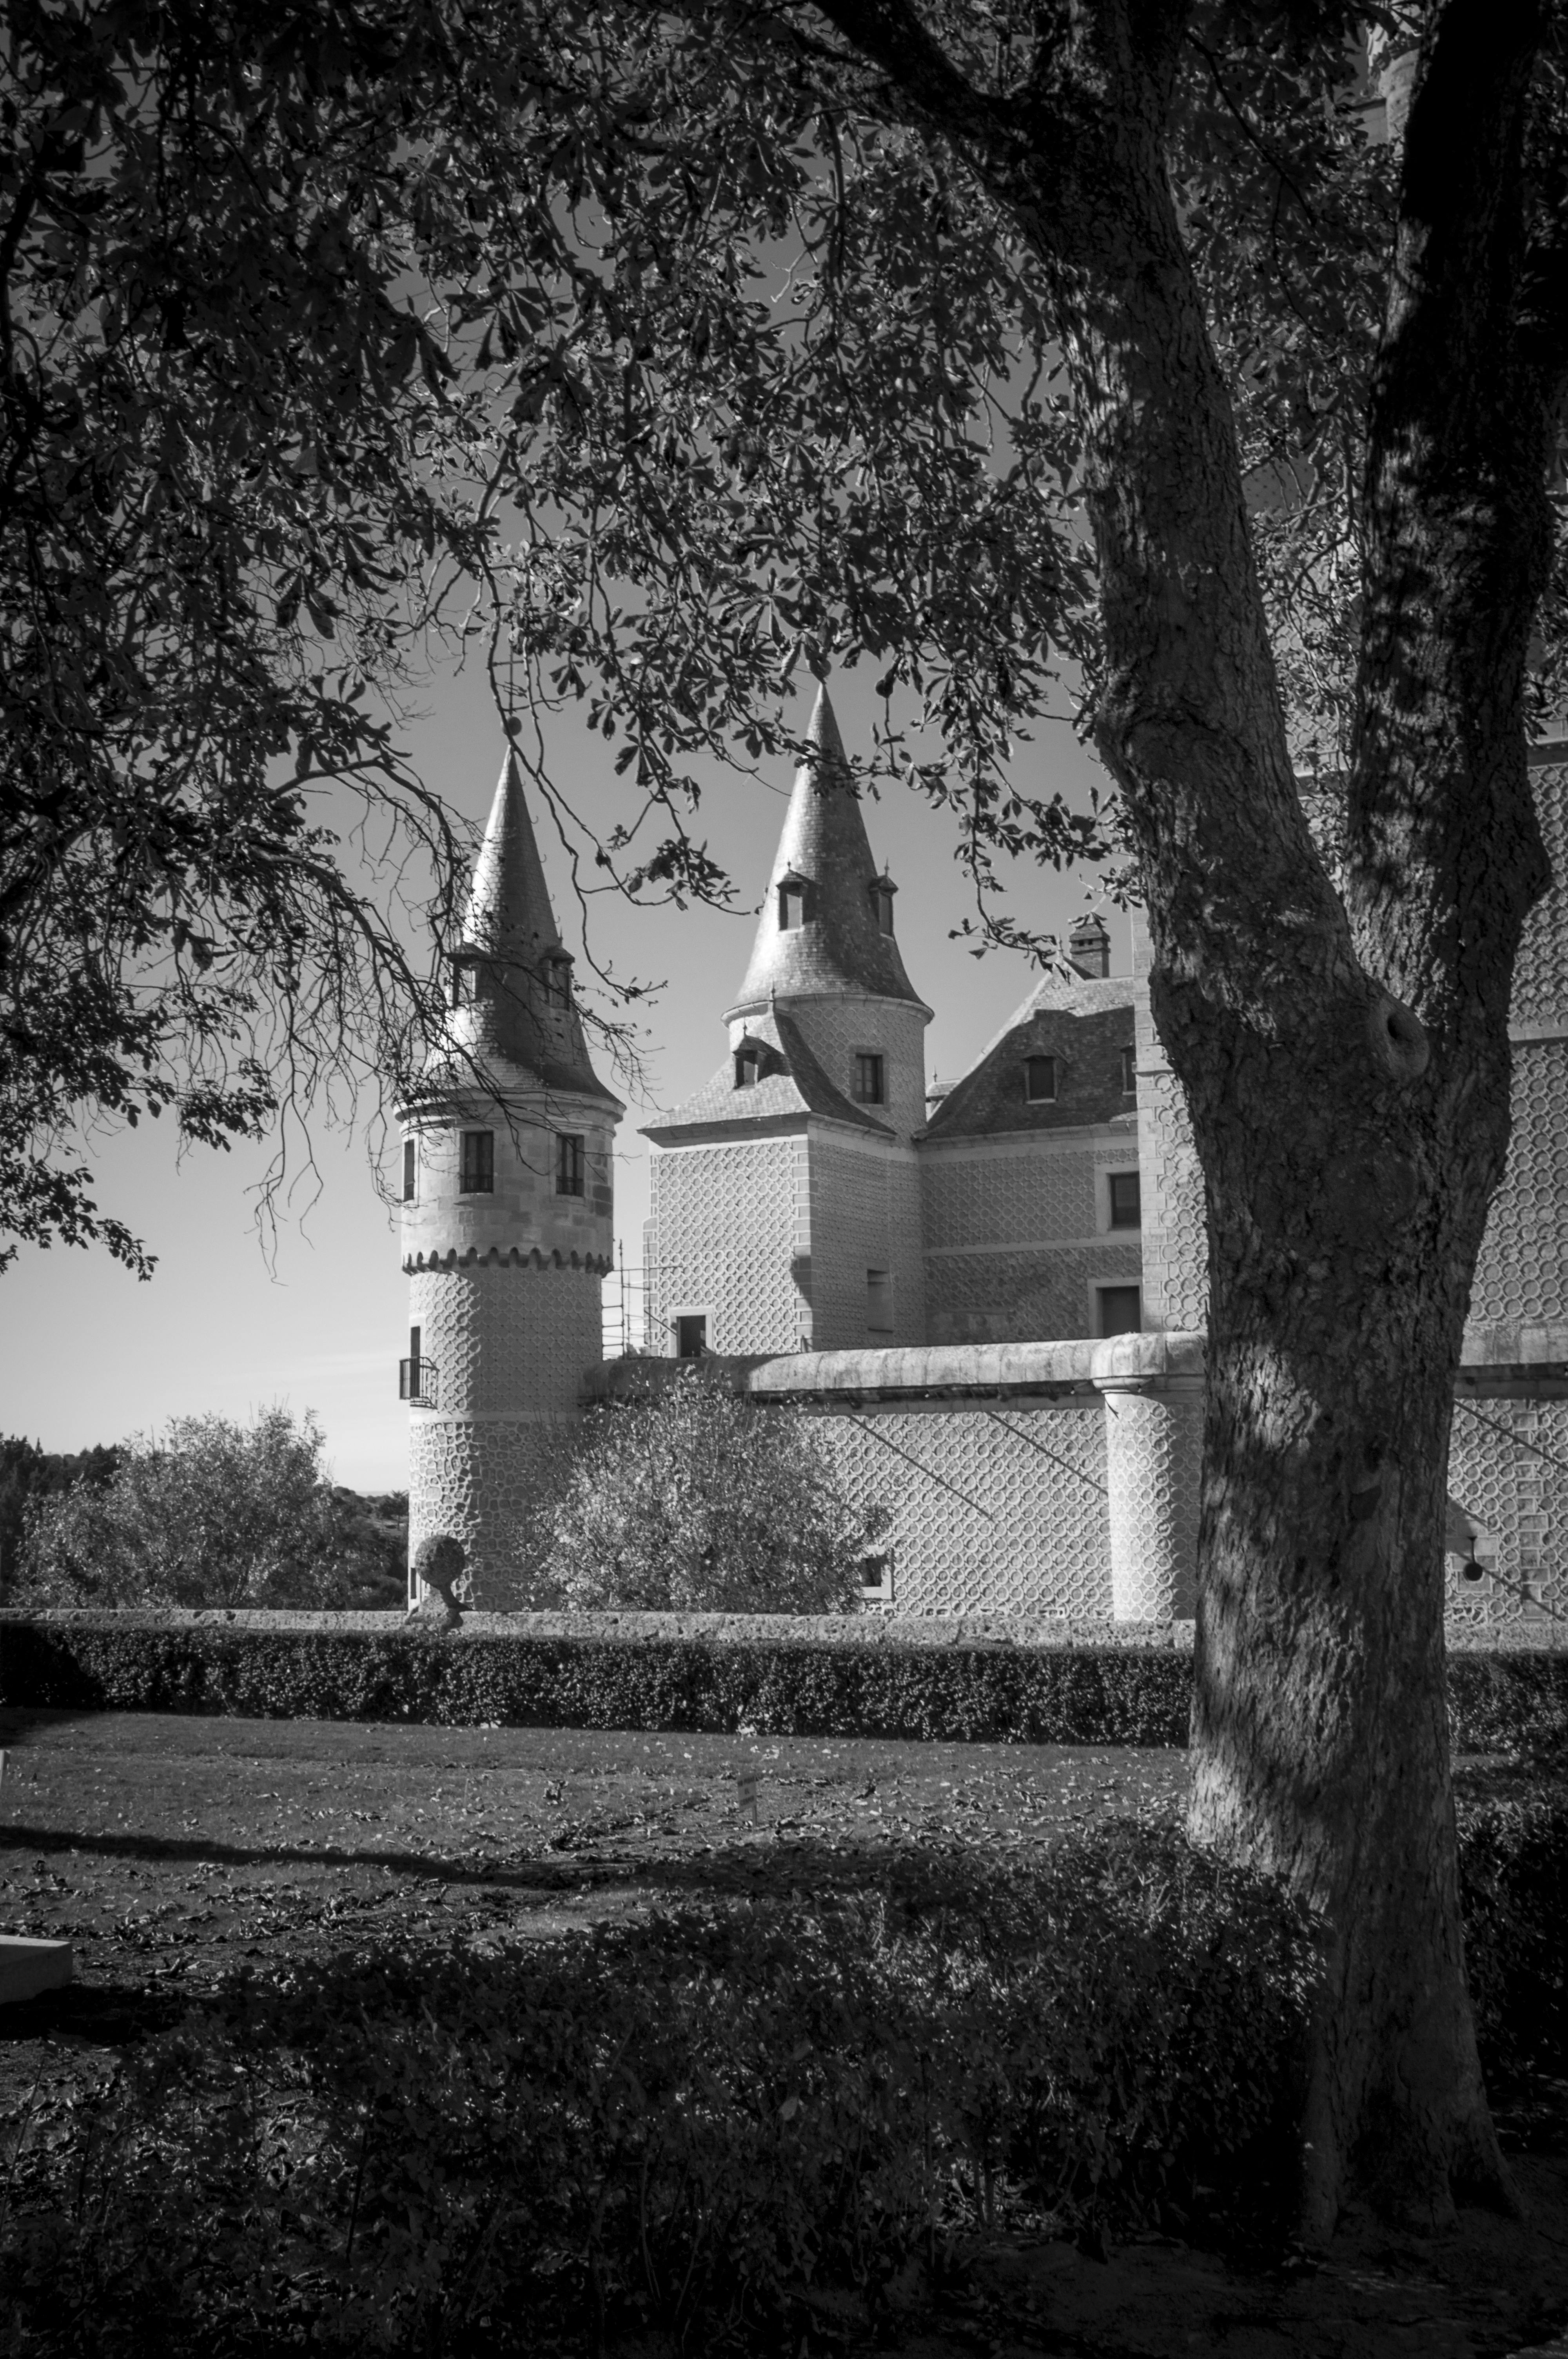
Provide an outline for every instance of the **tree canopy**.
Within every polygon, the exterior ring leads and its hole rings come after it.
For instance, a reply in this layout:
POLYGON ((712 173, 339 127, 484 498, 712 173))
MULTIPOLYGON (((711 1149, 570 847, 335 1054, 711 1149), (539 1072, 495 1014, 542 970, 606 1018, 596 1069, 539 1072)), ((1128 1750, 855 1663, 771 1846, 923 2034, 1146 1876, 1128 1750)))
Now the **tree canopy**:
POLYGON ((439 1006, 311 809, 315 779, 348 778, 438 859, 450 853, 437 804, 397 777, 374 702, 442 623, 484 652, 537 787, 570 835, 569 794, 525 723, 565 700, 617 745, 627 812, 579 881, 682 897, 726 890, 701 841, 695 766, 790 752, 782 700, 801 670, 873 662, 887 712, 872 766, 953 806, 981 893, 1001 856, 1099 858, 1149 911, 1153 1014, 1189 1112, 1206 1190, 1210 1306, 1193 1827, 1207 1842, 1280 1871, 1324 1916, 1324 1984, 1303 2123, 1303 2219, 1319 2233, 1357 2188, 1443 2219, 1465 2183, 1508 2200, 1465 1998, 1441 1679, 1443 1468, 1471 1272, 1508 1147, 1509 978, 1522 925, 1548 875, 1526 769, 1526 736, 1562 689, 1561 414, 1568 345, 1568 173, 1562 10, 1544 0, 1445 0, 1364 13, 1333 0, 300 0, 279 9, 62 0, 12 11, 3 262, 5 464, 0 539, 13 788, 0 857, 10 1221, 25 1234, 92 1233, 85 1180, 32 1149, 71 1106, 174 1104, 197 1136, 252 1126, 299 1079, 393 1062, 439 1006), (1029 731, 1072 701, 1117 789, 1087 813, 1027 789, 1029 731), (1331 778, 1338 815, 1325 861, 1297 791, 1301 766, 1331 778))

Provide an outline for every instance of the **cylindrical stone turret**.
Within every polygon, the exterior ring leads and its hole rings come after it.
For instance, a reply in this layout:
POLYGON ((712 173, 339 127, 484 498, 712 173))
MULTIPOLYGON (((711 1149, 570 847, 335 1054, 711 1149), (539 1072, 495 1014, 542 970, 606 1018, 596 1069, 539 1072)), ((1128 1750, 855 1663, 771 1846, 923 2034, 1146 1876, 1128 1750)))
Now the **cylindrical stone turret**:
POLYGON ((593 1074, 570 989, 570 962, 556 927, 514 763, 509 756, 496 793, 453 966, 449 1033, 430 1059, 420 1089, 403 1110, 403 1265, 410 1278, 410 1335, 402 1386, 410 1402, 410 1563, 425 1538, 449 1533, 465 1549, 470 1602, 498 1610, 523 1602, 521 1536, 551 1437, 578 1417, 585 1375, 602 1359, 600 1288, 613 1257, 612 1147, 621 1105, 593 1074))
POLYGON ((1113 1617, 1118 1621, 1164 1623, 1195 1615, 1204 1411, 1203 1337, 1128 1335, 1096 1348, 1093 1382, 1104 1398, 1113 1617))

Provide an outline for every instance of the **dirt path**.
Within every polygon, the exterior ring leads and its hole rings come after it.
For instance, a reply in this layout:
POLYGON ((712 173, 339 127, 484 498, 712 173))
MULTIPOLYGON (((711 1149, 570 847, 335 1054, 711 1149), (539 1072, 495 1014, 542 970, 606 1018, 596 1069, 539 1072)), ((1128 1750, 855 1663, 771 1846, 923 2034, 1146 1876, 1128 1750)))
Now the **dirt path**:
MULTIPOLYGON (((0 1791, 0 1930, 68 1935, 75 1946, 78 1982, 57 1998, 0 2011, 0 2116, 16 2112, 37 2080, 106 2074, 127 2045, 172 2019, 239 1964, 334 1951, 384 1932, 553 1937, 654 1905, 726 1893, 875 1884, 893 1847, 964 1845, 1022 1856, 1108 1813, 1170 1820, 1184 1805, 1186 1764, 1181 1753, 275 1722, 0 1712, 8 1769, 0 1791), (741 1803, 737 1772, 759 1771, 756 1821, 741 1803)), ((1502 2116, 1531 2219, 1526 2226, 1468 2212, 1456 2236, 1427 2243, 1352 2224, 1322 2259, 1254 2268, 1157 2239, 1090 2258, 1062 2242, 1007 2238, 971 2248, 940 2292, 912 2279, 901 2359, 1020 2359, 1039 2353, 1076 2359, 1498 2359, 1528 2349, 1568 2353, 1568 2090, 1538 2084, 1502 2116)))

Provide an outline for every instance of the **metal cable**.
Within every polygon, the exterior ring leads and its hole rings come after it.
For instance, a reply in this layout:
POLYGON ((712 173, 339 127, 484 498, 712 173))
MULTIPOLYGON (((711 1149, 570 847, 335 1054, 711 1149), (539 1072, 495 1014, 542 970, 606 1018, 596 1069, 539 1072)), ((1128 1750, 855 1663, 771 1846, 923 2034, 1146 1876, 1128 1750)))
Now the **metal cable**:
POLYGON ((1108 1496, 1108 1487, 1064 1459, 1031 1436, 1013 1427, 997 1412, 986 1410, 982 1413, 1000 1426, 1004 1431, 1046 1457, 1055 1464, 1103 1495, 1108 1496))
POLYGON ((882 1446, 892 1451, 919 1472, 981 1515, 988 1520, 996 1520, 991 1512, 944 1477, 924 1464, 887 1437, 878 1432, 872 1425, 850 1412, 838 1412, 849 1422, 859 1427, 882 1446))

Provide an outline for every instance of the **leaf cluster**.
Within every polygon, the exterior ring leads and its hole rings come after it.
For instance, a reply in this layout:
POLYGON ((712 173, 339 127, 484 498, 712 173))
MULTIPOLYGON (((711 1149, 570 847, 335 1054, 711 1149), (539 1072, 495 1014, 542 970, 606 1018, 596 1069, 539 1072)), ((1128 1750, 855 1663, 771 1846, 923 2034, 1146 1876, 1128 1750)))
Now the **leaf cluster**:
POLYGON ((404 864, 449 891, 457 843, 441 805, 400 766, 373 691, 392 686, 429 567, 461 551, 473 528, 428 468, 446 366, 410 277, 411 154, 443 48, 419 8, 253 10, 191 0, 114 0, 76 10, 25 0, 9 13, 0 122, 0 701, 7 768, 0 827, 0 1209, 13 1238, 99 1240, 145 1273, 145 1251, 89 1197, 89 1172, 59 1150, 78 1106, 134 1121, 172 1108, 184 1137, 216 1145, 260 1133, 283 1107, 400 1065, 409 1022, 428 1011, 428 984, 367 880, 395 885, 404 864), (328 779, 342 791, 330 814, 315 790, 328 779))

